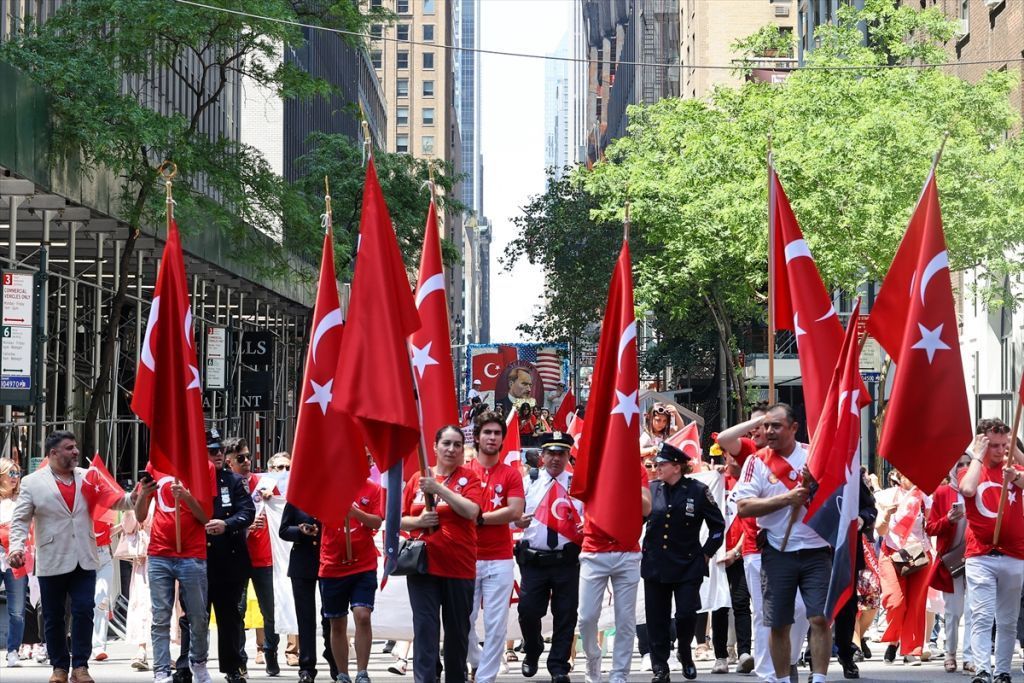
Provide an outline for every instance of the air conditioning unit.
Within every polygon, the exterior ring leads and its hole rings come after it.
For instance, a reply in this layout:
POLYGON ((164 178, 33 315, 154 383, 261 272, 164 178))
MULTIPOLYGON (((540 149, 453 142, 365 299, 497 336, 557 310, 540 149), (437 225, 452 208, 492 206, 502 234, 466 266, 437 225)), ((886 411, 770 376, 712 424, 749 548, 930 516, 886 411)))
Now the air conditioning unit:
POLYGON ((969 18, 961 18, 959 21, 959 27, 957 31, 957 35, 962 37, 969 34, 969 18))
POLYGON ((789 4, 775 4, 774 7, 774 15, 777 17, 788 17, 790 14, 790 8, 789 4))

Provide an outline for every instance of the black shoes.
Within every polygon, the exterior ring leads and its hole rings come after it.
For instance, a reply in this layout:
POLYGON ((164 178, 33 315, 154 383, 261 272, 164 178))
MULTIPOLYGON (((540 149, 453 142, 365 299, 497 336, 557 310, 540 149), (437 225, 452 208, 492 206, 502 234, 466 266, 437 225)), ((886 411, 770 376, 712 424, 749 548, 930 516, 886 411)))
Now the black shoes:
POLYGON ((551 677, 551 683, 570 683, 570 677, 566 674, 558 674, 551 677))
POLYGON ((654 671, 651 683, 671 683, 670 675, 669 671, 667 669, 654 671))
POLYGON ((310 672, 306 671, 300 671, 298 675, 298 683, 314 683, 314 676, 310 672))
POLYGON ((537 674, 538 668, 538 663, 536 659, 532 661, 528 658, 525 657, 521 665, 521 672, 524 677, 530 678, 537 674))
POLYGON ((268 651, 264 653, 267 675, 273 677, 279 675, 281 670, 279 665, 276 651, 268 651))
POLYGON ((996 675, 993 680, 993 683, 1012 683, 1012 678, 1010 674, 1005 672, 996 675))
POLYGON ((841 658, 837 658, 842 668, 844 679, 859 679, 859 669, 854 661, 841 658))
POLYGON ((868 641, 869 639, 866 637, 862 637, 860 650, 862 653, 864 659, 872 659, 872 654, 870 648, 869 650, 868 641))
POLYGON ((886 664, 892 664, 895 662, 897 651, 897 644, 889 644, 886 649, 883 658, 886 664))
POLYGON ((993 683, 992 675, 988 672, 983 670, 976 673, 971 680, 971 683, 993 683))
POLYGON ((245 676, 241 673, 235 673, 231 674, 226 674, 226 683, 243 683, 247 680, 245 676))
POLYGON ((192 672, 187 668, 185 669, 176 670, 172 676, 173 683, 192 683, 192 672))
POLYGON ((696 679, 697 675, 697 670, 695 664, 691 661, 682 661, 682 671, 684 678, 688 680, 692 680, 696 679))

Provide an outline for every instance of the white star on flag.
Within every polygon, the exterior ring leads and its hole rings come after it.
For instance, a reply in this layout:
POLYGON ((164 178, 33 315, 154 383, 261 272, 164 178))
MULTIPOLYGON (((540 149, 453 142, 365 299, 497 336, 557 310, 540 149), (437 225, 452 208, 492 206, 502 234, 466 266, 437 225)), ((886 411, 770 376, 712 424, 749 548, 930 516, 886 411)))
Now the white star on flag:
POLYGON ((794 313, 794 333, 797 338, 801 336, 806 334, 806 331, 801 328, 798 321, 799 317, 799 313, 794 313))
POLYGON ((630 426, 634 415, 639 415, 640 411, 638 404, 638 390, 629 394, 625 394, 615 389, 618 404, 611 410, 611 414, 622 414, 628 426, 630 426))
POLYGON ((327 407, 330 403, 332 399, 333 377, 323 385, 320 385, 310 378, 310 384, 313 390, 313 394, 304 403, 313 403, 319 405, 324 415, 326 415, 327 407))
POLYGON ((429 355, 432 347, 432 341, 427 343, 424 347, 420 348, 412 344, 413 356, 412 362, 415 367, 420 378, 422 379, 426 367, 433 365, 439 365, 438 361, 433 358, 429 355))
POLYGON ((941 340, 941 336, 944 324, 940 324, 935 328, 930 330, 923 325, 918 323, 922 338, 911 347, 915 349, 922 349, 927 352, 929 364, 931 364, 936 350, 948 350, 951 348, 941 340))
POLYGON ((1012 490, 1008 491, 1008 501, 1011 505, 1015 503, 1017 498, 1017 494, 1013 491, 1012 490))
POLYGON ((492 506, 494 508, 499 508, 502 504, 502 500, 501 495, 496 493, 491 500, 492 506))
POLYGON ((193 375, 193 379, 191 383, 187 386, 186 390, 195 389, 201 389, 201 384, 199 372, 195 366, 189 365, 189 369, 190 369, 193 375))

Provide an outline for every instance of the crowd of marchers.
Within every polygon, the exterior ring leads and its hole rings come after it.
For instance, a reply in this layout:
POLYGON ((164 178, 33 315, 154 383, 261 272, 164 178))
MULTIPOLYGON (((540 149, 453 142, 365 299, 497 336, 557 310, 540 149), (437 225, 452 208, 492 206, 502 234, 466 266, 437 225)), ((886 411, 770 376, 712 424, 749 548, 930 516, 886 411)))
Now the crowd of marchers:
MULTIPOLYGON (((914 666, 941 657, 945 672, 970 672, 975 683, 1008 682, 1018 632, 1024 564, 1024 453, 1011 445, 1008 426, 994 418, 980 421, 975 441, 936 491, 925 492, 893 470, 887 489, 862 471, 855 548, 856 579, 831 611, 828 607, 835 552, 803 519, 802 510, 814 490, 793 410, 785 404, 755 406, 748 420, 716 434, 707 458, 694 459, 668 442, 683 424, 674 406, 655 403, 646 414, 634 482, 621 482, 622 489, 639 488, 645 524, 641 537, 622 542, 592 525, 582 504, 570 496, 575 441, 566 433, 538 429, 539 457, 503 458, 506 417, 486 409, 467 412, 464 424, 442 427, 433 438, 435 466, 411 477, 402 490, 402 535, 421 541, 422 566, 406 573, 412 640, 387 645, 396 660, 389 670, 422 683, 491 683, 515 661, 524 677, 536 676, 543 660, 552 683, 626 681, 636 649, 655 683, 697 678, 697 661, 712 661, 711 674, 736 671, 766 682, 798 680, 799 664, 810 667, 810 683, 823 683, 833 657, 846 678, 858 678, 857 662, 872 657, 872 639, 887 663, 914 666), (730 606, 702 606, 701 587, 714 569, 727 579, 730 606), (613 610, 614 634, 610 670, 602 671, 603 608, 613 610), (723 478, 725 504, 713 495, 701 473, 723 478), (520 634, 507 632, 511 615, 520 634)), ((9 617, 7 667, 30 655, 53 666, 50 683, 92 683, 89 662, 104 660, 113 562, 131 561, 127 640, 139 649, 131 665, 162 683, 211 682, 208 664, 211 615, 216 618, 218 667, 229 683, 248 678, 245 624, 250 582, 262 621, 256 661, 272 676, 281 675, 280 646, 303 683, 313 681, 323 664, 337 683, 366 683, 379 581, 379 536, 387 491, 369 478, 356 497, 345 525, 328 525, 288 503, 274 529, 261 505, 281 492, 253 471, 247 442, 210 430, 206 433, 214 499, 200 502, 175 478, 149 468, 113 506, 123 514, 117 523, 95 521, 82 489, 88 486, 73 432, 56 431, 45 440, 46 466, 24 477, 16 461, 0 458, 0 561, 9 617), (291 590, 298 634, 275 632, 274 591, 291 590), (273 557, 270 534, 292 543, 289 557, 273 557), (288 588, 275 583, 274 562, 287 562, 288 588), (318 658, 317 627, 323 632, 324 653, 318 658), (177 658, 171 651, 177 623, 177 658)), ((278 454, 269 469, 287 478, 288 454, 278 454)))

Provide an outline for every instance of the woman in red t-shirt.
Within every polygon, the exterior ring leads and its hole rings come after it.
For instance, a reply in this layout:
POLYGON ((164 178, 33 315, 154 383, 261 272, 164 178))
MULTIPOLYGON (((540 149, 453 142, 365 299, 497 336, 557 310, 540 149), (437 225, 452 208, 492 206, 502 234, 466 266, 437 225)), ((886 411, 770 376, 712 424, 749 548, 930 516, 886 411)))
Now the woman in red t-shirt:
POLYGON ((462 431, 453 424, 440 428, 435 437, 436 465, 431 476, 413 475, 404 491, 402 529, 426 540, 427 574, 407 576, 407 580, 414 631, 414 673, 416 680, 436 680, 438 671, 441 619, 444 623, 445 683, 464 683, 468 647, 469 625, 476 573, 476 521, 480 513, 481 491, 480 481, 464 463, 464 443, 462 431), (426 509, 424 495, 432 495, 437 503, 434 510, 426 509))

